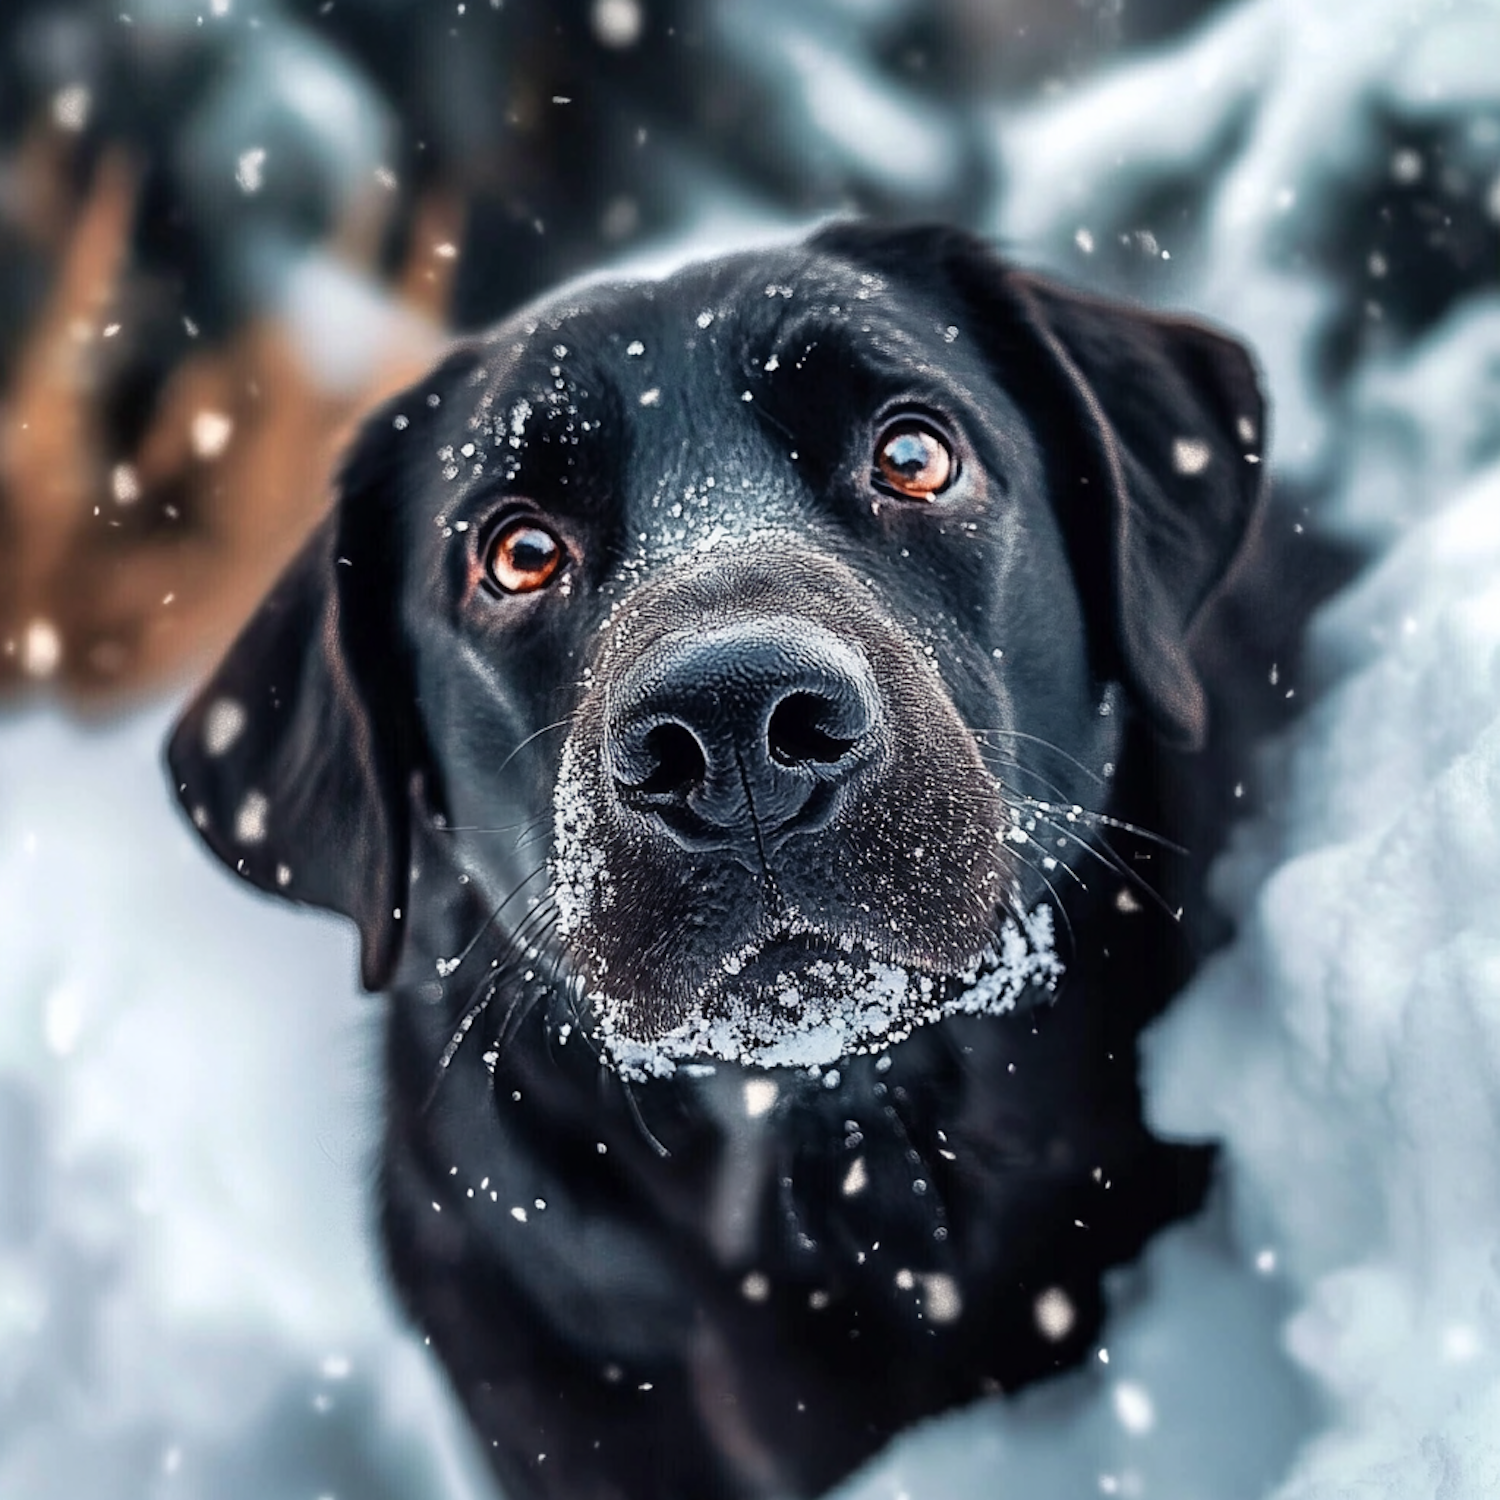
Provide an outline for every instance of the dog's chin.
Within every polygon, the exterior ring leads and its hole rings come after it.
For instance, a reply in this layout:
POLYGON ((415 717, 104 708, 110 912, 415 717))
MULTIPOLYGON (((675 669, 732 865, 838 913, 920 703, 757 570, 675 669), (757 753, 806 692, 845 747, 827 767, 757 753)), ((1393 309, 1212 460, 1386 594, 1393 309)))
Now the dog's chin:
POLYGON ((615 990, 603 984, 588 996, 602 1055, 627 1079, 669 1076, 681 1065, 732 1063, 747 1067, 825 1069, 850 1056, 884 1051, 922 1026, 956 1013, 1002 1013, 1054 989, 1063 969, 1054 949, 1050 909, 1040 908, 1019 920, 1006 918, 961 954, 911 951, 897 944, 880 945, 806 928, 783 928, 723 955, 696 986, 615 990))

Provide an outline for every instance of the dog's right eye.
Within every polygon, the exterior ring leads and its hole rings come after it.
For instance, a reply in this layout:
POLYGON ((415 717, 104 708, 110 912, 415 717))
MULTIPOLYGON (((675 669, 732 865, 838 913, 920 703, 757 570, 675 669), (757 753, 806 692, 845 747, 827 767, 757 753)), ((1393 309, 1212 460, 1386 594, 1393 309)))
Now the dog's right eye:
POLYGON ((487 577, 501 591, 508 594, 529 593, 545 587, 559 572, 565 557, 564 546, 553 533, 530 517, 519 517, 502 526, 488 541, 485 562, 487 577))

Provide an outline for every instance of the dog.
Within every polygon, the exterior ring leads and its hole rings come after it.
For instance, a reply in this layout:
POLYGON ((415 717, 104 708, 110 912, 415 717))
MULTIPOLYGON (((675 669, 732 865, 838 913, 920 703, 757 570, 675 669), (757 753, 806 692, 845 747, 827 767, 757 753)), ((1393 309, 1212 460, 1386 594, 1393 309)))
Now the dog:
POLYGON ((920 1418, 1076 1364, 1098 1337, 1101 1274, 1204 1199, 1212 1153, 1153 1139, 1141 1119, 1135 1040, 1192 964, 1178 930, 1169 809, 1209 713, 1188 640, 1257 512, 1264 414, 1252 359, 1237 342, 1198 324, 1092 299, 1007 265, 984 241, 954 229, 842 223, 793 246, 708 261, 656 282, 578 286, 469 341, 370 418, 343 465, 335 508, 182 717, 168 750, 175 792, 214 854, 260 889, 355 919, 365 986, 389 991, 380 1215, 389 1268, 408 1310, 443 1361, 507 1496, 578 1500, 818 1495, 920 1418))

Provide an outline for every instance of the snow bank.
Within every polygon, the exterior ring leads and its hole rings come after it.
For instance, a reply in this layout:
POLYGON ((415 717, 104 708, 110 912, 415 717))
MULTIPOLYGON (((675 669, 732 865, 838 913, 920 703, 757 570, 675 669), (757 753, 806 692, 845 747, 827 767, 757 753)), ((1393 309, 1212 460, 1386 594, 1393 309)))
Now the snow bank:
POLYGON ((388 1302, 369 1230, 379 1071, 375 1054, 378 1003, 356 996, 350 938, 339 926, 259 902, 212 866, 167 801, 159 756, 169 717, 161 709, 97 735, 39 714, 0 724, 0 1496, 20 1500, 267 1500, 278 1495, 370 1500, 483 1495, 439 1378, 388 1302))
POLYGON ((1225 861, 1220 886, 1242 921, 1241 936, 1151 1039, 1152 1116, 1163 1131, 1223 1137, 1232 1153, 1231 1206, 1239 1245, 1271 1247, 1295 1299, 1286 1345, 1325 1395, 1334 1418, 1275 1492, 1279 1500, 1500 1494, 1500 938, 1500 466, 1396 548, 1377 571, 1325 613, 1313 635, 1312 662, 1329 683, 1308 722, 1282 750, 1280 804, 1225 861))

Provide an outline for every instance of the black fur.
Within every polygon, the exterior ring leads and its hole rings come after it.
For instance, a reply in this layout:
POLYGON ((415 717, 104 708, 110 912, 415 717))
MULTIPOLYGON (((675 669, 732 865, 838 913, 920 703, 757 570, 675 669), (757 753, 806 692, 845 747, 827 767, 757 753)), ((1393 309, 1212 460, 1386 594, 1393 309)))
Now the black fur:
POLYGON ((1160 748, 1200 745, 1208 711, 1187 638, 1244 536, 1258 497, 1262 412, 1251 362, 1234 342, 1197 325, 1091 300, 1009 267, 958 231, 834 226, 800 246, 697 265, 664 282, 568 292, 473 342, 370 420, 346 465, 337 507, 184 717, 169 752, 179 796, 217 855, 265 890, 348 913, 360 923, 366 985, 390 989, 383 1225, 394 1279, 450 1373, 509 1495, 565 1497, 793 1496, 819 1494, 915 1419, 1075 1363, 1098 1333, 1100 1273, 1202 1200, 1209 1154, 1155 1141, 1141 1123, 1134 1043, 1191 963, 1172 914, 1185 897, 1170 850, 1120 823, 1171 831, 1160 748), (1044 900, 1062 906, 1064 983, 1008 1015, 953 1015, 888 1046, 870 1035, 834 1066, 764 1069, 716 1057, 649 1080, 621 1079, 591 994, 607 991, 615 1029, 646 1048, 674 1027, 740 1010, 769 1026, 782 978, 828 962, 899 966, 948 1003, 1004 921, 1044 900), (915 414, 952 448, 960 477, 933 500, 904 498, 871 477, 876 440, 901 414, 915 414), (495 526, 518 514, 550 529, 567 560, 547 586, 507 596, 483 578, 495 526))

